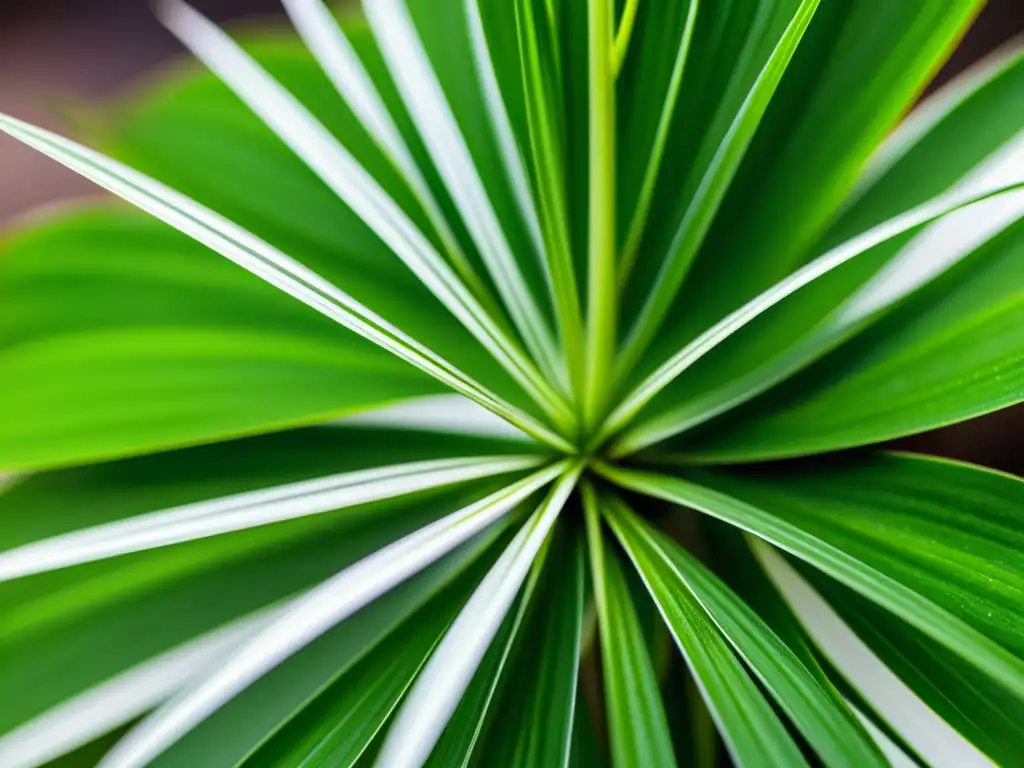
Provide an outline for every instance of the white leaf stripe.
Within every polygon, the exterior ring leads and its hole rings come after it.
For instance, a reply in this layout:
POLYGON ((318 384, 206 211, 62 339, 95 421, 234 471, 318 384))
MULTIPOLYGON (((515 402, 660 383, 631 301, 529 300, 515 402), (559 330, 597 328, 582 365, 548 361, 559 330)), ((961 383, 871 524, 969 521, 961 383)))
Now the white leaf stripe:
MULTIPOLYGON (((1024 177, 1013 182, 955 191, 935 198, 874 227, 827 252, 748 302, 703 333, 661 365, 626 397, 605 423, 596 442, 605 440, 628 424, 633 417, 663 389, 684 371, 726 339, 787 297, 822 276, 879 244, 910 230, 940 218, 967 205, 1024 187, 1024 177)), ((629 431, 612 446, 612 457, 622 456, 650 445, 663 437, 662 433, 648 433, 643 423, 629 431)))
POLYGON ((367 131, 400 172, 421 204, 460 273, 474 290, 482 291, 483 287, 461 248, 428 184, 372 80, 341 27, 321 0, 283 0, 283 4, 297 31, 339 93, 343 97, 367 131))
POLYGON ((547 498, 519 532, 475 591, 425 666, 394 720, 375 763, 380 768, 419 768, 429 756, 498 630, 536 557, 582 472, 582 463, 577 463, 564 473, 547 498))
POLYGON ((128 734, 101 762, 100 768, 141 768, 250 685, 295 653, 356 612, 482 531, 567 470, 569 463, 564 461, 546 468, 475 503, 442 518, 392 543, 345 569, 292 602, 278 617, 213 674, 167 703, 128 734))
POLYGON ((266 624, 281 607, 274 606, 221 627, 140 664, 67 700, 0 737, 0 764, 6 768, 36 768, 69 753, 126 724, 167 700, 191 681, 200 677, 228 657, 243 643, 266 624))
POLYGON ((31 543, 0 554, 0 582, 99 560, 308 516, 480 478, 535 467, 543 461, 541 457, 510 456, 431 460, 351 472, 203 501, 145 514, 31 543))
MULTIPOLYGON (((978 248, 1024 216, 1024 191, 1016 191, 974 204, 952 213, 923 230, 862 288, 837 310, 835 322, 842 325, 851 325, 894 304, 971 254, 978 248)), ((1018 182, 1024 177, 1024 130, 990 155, 954 186, 957 191, 983 190, 997 185, 1018 182)))
POLYGON ((315 273, 238 226, 185 196, 126 166, 67 139, 0 113, 0 129, 54 159, 186 234, 352 331, 375 343, 514 424, 538 439, 561 450, 572 447, 564 439, 526 413, 498 398, 440 357, 315 273))
POLYGON ((777 552, 768 544, 748 534, 747 540, 766 573, 779 590, 809 635, 824 654, 858 692, 928 764, 940 768, 996 768, 994 763, 948 724, 895 675, 854 632, 820 594, 777 552))
POLYGON ((549 262, 541 228, 539 216, 531 191, 526 170, 526 162, 516 139, 508 112, 502 97, 493 62, 487 42, 478 0, 465 0, 464 7, 467 18, 477 72, 504 165, 518 205, 526 223, 550 289, 554 291, 549 262))
POLYGON ((504 302, 527 345, 550 375, 561 375, 562 363, 551 333, 522 275, 454 115, 434 72, 403 0, 371 0, 363 3, 366 16, 397 87, 442 178, 451 195, 504 302))
POLYGON ((458 394, 442 394, 410 398, 397 403, 343 417, 324 426, 347 426, 389 428, 424 431, 439 434, 457 434, 508 439, 526 443, 534 442, 529 436, 506 420, 500 418, 477 403, 458 394))
POLYGON ((572 414, 513 341, 498 327, 423 234, 377 182, 303 105, 275 81, 222 30, 180 0, 163 0, 159 7, 162 22, 324 181, 406 265, 552 418, 571 422, 572 414))

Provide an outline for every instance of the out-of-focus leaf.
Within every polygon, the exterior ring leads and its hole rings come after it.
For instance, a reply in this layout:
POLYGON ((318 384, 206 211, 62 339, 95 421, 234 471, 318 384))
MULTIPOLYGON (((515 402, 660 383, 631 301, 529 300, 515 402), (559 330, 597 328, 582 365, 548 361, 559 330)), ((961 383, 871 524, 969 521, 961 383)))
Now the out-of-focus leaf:
MULTIPOLYGON (((103 139, 112 154, 220 213, 296 259, 485 385, 498 387, 501 395, 525 405, 521 393, 488 353, 363 222, 214 76, 206 72, 172 76, 144 99, 127 107, 103 139)), ((330 83, 306 49, 292 38, 264 38, 246 46, 250 54, 326 126, 424 233, 432 234, 430 223, 404 181, 330 83)), ((365 37, 353 41, 362 54, 365 37)))
POLYGON ((5 298, 1 311, 4 352, 0 370, 0 467, 26 469, 90 461, 320 421, 410 397, 441 391, 439 384, 219 258, 160 222, 130 211, 109 207, 81 212, 23 232, 6 243, 0 263, 0 280, 5 298))

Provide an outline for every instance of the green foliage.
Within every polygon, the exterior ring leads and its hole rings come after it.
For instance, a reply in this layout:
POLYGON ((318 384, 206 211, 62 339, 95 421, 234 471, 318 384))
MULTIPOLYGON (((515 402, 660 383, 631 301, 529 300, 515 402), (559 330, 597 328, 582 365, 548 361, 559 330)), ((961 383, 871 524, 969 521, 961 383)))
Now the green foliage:
POLYGON ((977 9, 978 1, 746 0, 375 0, 341 23, 317 0, 283 0, 300 38, 277 32, 236 41, 178 0, 165 1, 160 18, 211 71, 180 69, 134 101, 112 108, 95 135, 104 153, 2 114, 0 127, 142 210, 103 203, 21 223, 0 245, 0 466, 0 576, 0 766, 210 766, 714 766, 727 756, 736 766, 1024 765, 1024 481, 971 466, 870 447, 1024 401, 1024 53, 1003 51, 909 110, 977 9))

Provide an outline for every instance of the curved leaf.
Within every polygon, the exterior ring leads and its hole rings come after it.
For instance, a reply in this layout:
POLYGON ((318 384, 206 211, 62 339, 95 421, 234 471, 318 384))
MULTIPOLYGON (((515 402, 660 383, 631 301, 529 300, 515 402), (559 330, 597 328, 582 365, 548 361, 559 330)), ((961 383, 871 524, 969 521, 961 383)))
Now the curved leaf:
MULTIPOLYGON (((558 376, 563 369, 550 328, 523 276, 522 261, 513 254, 529 253, 532 246, 519 205, 506 181, 500 149, 490 128, 485 97, 474 68, 460 64, 473 59, 471 27, 465 14, 450 14, 434 0, 391 0, 365 5, 366 14, 394 80, 486 266, 501 297, 529 347, 549 375, 558 376), (474 129, 472 146, 465 138, 455 111, 474 129), (508 233, 519 232, 514 248, 508 233), (444 84, 458 99, 446 98, 444 84), (429 51, 435 51, 432 63, 429 51), (475 163, 472 148, 477 150, 475 163)), ((536 261, 527 263, 536 274, 536 261)))
MULTIPOLYGON (((850 629, 826 602, 797 573, 782 557, 763 542, 756 541, 751 543, 760 560, 823 653, 850 681, 852 686, 898 735, 900 739, 929 764, 995 766, 989 760, 916 697, 871 651, 850 629)), ((866 723, 871 721, 862 715, 861 720, 866 723)))
POLYGON ((700 151, 683 194, 680 217, 672 219, 677 227, 664 247, 656 275, 637 277, 646 292, 623 343, 617 374, 621 378, 635 366, 661 326, 708 232, 770 101, 818 7, 820 0, 787 0, 787 2, 763 6, 738 22, 745 25, 749 17, 752 28, 744 43, 739 65, 729 62, 729 81, 724 97, 716 106, 715 116, 700 146, 700 151))
MULTIPOLYGON (((981 0, 922 0, 911 5, 892 3, 878 5, 860 0, 835 0, 821 4, 774 96, 712 228, 670 312, 673 321, 664 325, 639 370, 648 370, 726 314, 782 278, 826 248, 855 235, 878 220, 869 220, 820 246, 817 242, 844 204, 867 160, 912 105, 982 5, 981 0)), ((713 77, 725 77, 735 66, 713 30, 701 31, 699 18, 692 63, 699 72, 701 36, 710 51, 722 49, 709 77, 695 83, 689 97, 697 103, 680 105, 682 115, 702 114, 723 97, 713 77)), ((752 23, 758 3, 722 3, 740 18, 724 28, 752 23)), ((913 205, 947 187, 954 179, 943 184, 903 202, 913 205)), ((677 163, 687 163, 691 145, 683 142, 677 163)), ((882 212, 882 219, 906 207, 895 206, 882 212)))
POLYGON ((203 247, 156 220, 129 210, 108 206, 85 210, 22 231, 1 246, 0 285, 6 298, 0 313, 0 341, 4 348, 0 386, 0 467, 25 469, 84 462, 321 421, 410 397, 443 391, 442 386, 209 253, 203 247))
POLYGON ((1018 222, 858 336, 784 384, 696 433, 667 444, 670 452, 692 453, 699 462, 726 462, 760 460, 816 453, 878 442, 974 417, 1024 400, 1024 337, 1018 332, 1024 320, 1024 284, 1018 279, 1024 264, 1024 225, 1018 222))
MULTIPOLYGON (((941 718, 1000 766, 1020 765, 1024 759, 1024 736, 1018 726, 1024 717, 1024 704, 943 646, 854 592, 817 573, 802 573, 841 618, 874 653, 882 664, 894 673, 928 706, 941 718)), ((922 743, 936 743, 934 728, 921 728, 922 743)), ((852 686, 860 686, 864 676, 859 673, 849 678, 852 686)), ((935 746, 952 754, 944 739, 935 746)), ((898 709, 899 705, 887 690, 885 697, 898 709)))
POLYGON ((838 459, 835 466, 794 467, 790 472, 732 473, 690 470, 667 475, 602 467, 607 476, 628 488, 700 510, 750 532, 790 552, 891 611, 954 652, 1019 698, 1024 698, 1024 624, 1017 608, 1024 590, 1019 510, 1024 508, 1024 481, 962 465, 911 457, 880 454, 858 459, 838 459))
MULTIPOLYGON (((557 418, 572 419, 567 407, 498 320, 481 305, 425 235, 349 150, 292 94, 278 82, 232 38, 181 0, 167 0, 160 6, 161 20, 200 60, 214 71, 291 150, 295 152, 466 328, 491 355, 544 410, 557 418)), ((378 40, 390 46, 402 45, 407 49, 402 60, 407 62, 419 43, 414 32, 401 22, 406 17, 392 5, 386 27, 376 29, 378 40)), ((519 321, 524 314, 538 320, 520 298, 514 315, 519 321)), ((453 172, 460 178, 472 175, 472 164, 467 161, 453 172)), ((411 75, 411 84, 426 93, 432 89, 411 75)), ((403 88, 406 99, 412 95, 403 88)), ((515 280, 503 274, 506 282, 515 280)), ((531 342, 538 337, 530 332, 531 342)))
POLYGON ((101 154, 47 131, 15 119, 0 115, 0 129, 53 158, 201 242, 347 328, 372 341, 462 393, 547 440, 565 446, 567 441, 524 412, 497 398, 450 364, 356 301, 319 275, 220 215, 147 176, 101 154))
MULTIPOLYGON (((1012 201, 1011 212, 1016 216, 1021 203, 1017 195, 1024 183, 1016 174, 1008 181, 1001 171, 995 178, 944 194, 897 216, 835 247, 735 310, 670 357, 626 396, 603 425, 595 440, 596 444, 622 428, 659 394, 683 373, 722 343, 789 297, 868 252, 873 248, 920 226, 959 212, 967 206, 984 202, 999 203, 1012 201)), ((674 412, 670 411, 661 417, 654 416, 651 423, 641 423, 631 428, 612 449, 612 455, 623 455, 649 445, 675 432, 674 412)), ((915 265, 893 283, 915 283, 919 276, 915 265)), ((877 299, 871 291, 861 303, 871 304, 877 299)), ((852 314, 871 314, 860 307, 854 307, 852 314)), ((883 293, 891 288, 883 285, 878 289, 883 293)), ((845 330, 843 322, 839 322, 840 330, 845 330)), ((1023 144, 1014 151, 1024 150, 1023 144)))
MULTIPOLYGON (((387 245, 211 72, 169 76, 147 97, 123 109, 116 122, 100 136, 113 155, 223 215, 317 272, 370 310, 416 338, 439 355, 518 406, 529 404, 514 381, 436 297, 425 287, 387 245)), ((301 43, 290 38, 269 36, 245 42, 245 51, 308 110, 350 154, 438 252, 444 250, 423 210, 395 169, 301 43)), ((404 124, 382 79, 380 57, 366 29, 350 29, 352 44, 401 129, 404 124)))

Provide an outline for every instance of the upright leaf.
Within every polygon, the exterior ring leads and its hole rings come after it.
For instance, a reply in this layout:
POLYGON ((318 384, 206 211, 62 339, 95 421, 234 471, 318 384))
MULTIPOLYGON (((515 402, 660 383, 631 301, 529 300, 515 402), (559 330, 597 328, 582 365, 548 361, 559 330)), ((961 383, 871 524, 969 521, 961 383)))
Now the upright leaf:
POLYGON ((613 764, 625 768, 647 766, 666 766, 676 764, 668 724, 654 668, 618 557, 614 551, 606 552, 603 540, 600 503, 592 487, 588 486, 584 498, 590 558, 600 636, 603 676, 613 764))
MULTIPOLYGON (((773 95, 817 9, 819 0, 803 0, 762 6, 753 18, 753 26, 744 44, 739 66, 732 66, 726 94, 716 106, 715 117, 700 146, 700 151, 682 196, 679 217, 672 220, 676 228, 665 243, 654 246, 655 252, 664 254, 659 263, 655 262, 656 274, 638 274, 636 280, 645 293, 624 341, 619 373, 622 377, 636 364, 664 321, 675 297, 709 229, 773 95)), ((745 24, 747 20, 741 16, 738 24, 745 24)))
MULTIPOLYGON (((891 4, 881 6, 856 0, 839 0, 821 5, 778 89, 700 255, 670 313, 673 322, 666 325, 641 368, 656 365, 668 350, 676 349, 736 307, 837 241, 815 245, 845 202, 868 158, 912 105, 982 5, 978 0, 927 0, 913 5, 891 4)), ((754 18, 750 3, 727 3, 740 18, 754 18)), ((842 233, 843 240, 875 222, 842 233)), ((718 91, 694 97, 715 101, 718 91)), ((921 184, 925 197, 939 191, 921 184)), ((730 70, 728 57, 717 66, 730 70)))

